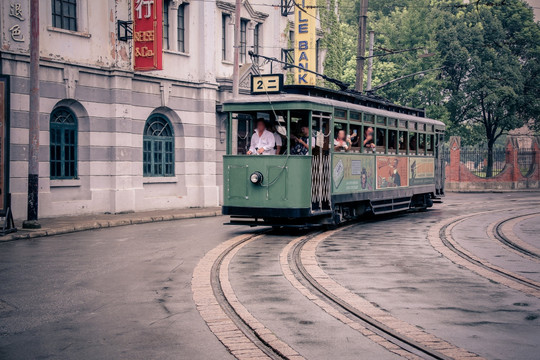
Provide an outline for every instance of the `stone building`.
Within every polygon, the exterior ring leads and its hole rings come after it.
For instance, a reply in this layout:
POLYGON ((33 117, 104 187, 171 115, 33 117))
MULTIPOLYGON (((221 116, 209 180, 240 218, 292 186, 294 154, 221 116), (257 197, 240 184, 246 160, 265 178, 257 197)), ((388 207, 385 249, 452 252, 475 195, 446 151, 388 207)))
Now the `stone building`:
MULTIPOLYGON (((133 71, 133 42, 120 38, 118 21, 132 21, 134 0, 42 0, 40 4, 40 141, 39 216, 44 217, 106 212, 113 213, 168 208, 219 206, 220 202, 222 177, 221 157, 225 148, 225 124, 216 109, 221 101, 230 95, 233 51, 234 1, 192 0, 188 1, 164 0, 163 25, 163 70, 143 72, 133 71)), ((30 25, 29 0, 6 0, 1 2, 1 73, 11 77, 10 181, 14 218, 24 218, 26 214, 29 106, 29 55, 30 25)), ((243 0, 241 12, 241 81, 244 85, 252 69, 249 50, 279 59, 290 41, 288 30, 293 19, 280 5, 260 0, 243 0)), ((273 65, 273 72, 282 71, 281 66, 273 65)))

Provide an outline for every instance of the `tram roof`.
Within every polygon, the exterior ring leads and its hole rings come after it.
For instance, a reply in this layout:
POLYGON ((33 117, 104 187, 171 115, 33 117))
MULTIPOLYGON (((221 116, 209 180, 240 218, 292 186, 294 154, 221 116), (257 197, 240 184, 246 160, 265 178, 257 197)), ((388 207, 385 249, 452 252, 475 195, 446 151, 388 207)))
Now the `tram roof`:
POLYGON ((312 96, 297 94, 282 93, 278 94, 258 95, 241 96, 235 99, 230 99, 223 102, 226 111, 230 106, 246 104, 252 105, 256 104, 265 105, 271 109, 273 104, 296 103, 310 103, 315 105, 323 105, 320 107, 330 107, 342 109, 346 109, 360 112, 402 120, 406 120, 435 125, 439 128, 446 126, 443 122, 434 119, 406 114, 398 112, 381 109, 323 97, 312 96))

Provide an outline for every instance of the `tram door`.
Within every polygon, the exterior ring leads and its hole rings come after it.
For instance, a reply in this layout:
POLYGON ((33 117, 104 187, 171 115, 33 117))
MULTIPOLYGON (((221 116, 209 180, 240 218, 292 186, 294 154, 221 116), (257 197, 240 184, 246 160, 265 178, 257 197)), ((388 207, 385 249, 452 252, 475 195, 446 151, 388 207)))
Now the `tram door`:
POLYGON ((330 169, 330 140, 331 130, 330 132, 331 117, 331 113, 312 112, 312 136, 315 140, 315 146, 312 152, 312 194, 311 199, 313 212, 322 211, 331 209, 331 192, 330 169))
POLYGON ((435 146, 435 175, 436 191, 436 195, 444 195, 445 175, 445 162, 443 150, 444 138, 444 134, 436 133, 435 138, 436 143, 435 146))

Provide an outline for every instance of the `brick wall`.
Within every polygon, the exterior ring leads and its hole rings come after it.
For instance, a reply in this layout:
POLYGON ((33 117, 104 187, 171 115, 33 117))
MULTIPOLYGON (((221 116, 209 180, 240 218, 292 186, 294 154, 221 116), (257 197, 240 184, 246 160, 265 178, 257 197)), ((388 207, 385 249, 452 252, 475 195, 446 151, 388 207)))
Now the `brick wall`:
POLYGON ((540 150, 537 138, 533 142, 533 147, 535 154, 533 169, 527 176, 523 176, 518 165, 518 150, 517 141, 509 136, 506 146, 506 164, 502 171, 494 177, 488 178, 479 177, 474 174, 460 161, 461 151, 461 139, 458 137, 450 137, 450 162, 446 169, 446 190, 470 191, 493 190, 536 189, 540 189, 540 150))

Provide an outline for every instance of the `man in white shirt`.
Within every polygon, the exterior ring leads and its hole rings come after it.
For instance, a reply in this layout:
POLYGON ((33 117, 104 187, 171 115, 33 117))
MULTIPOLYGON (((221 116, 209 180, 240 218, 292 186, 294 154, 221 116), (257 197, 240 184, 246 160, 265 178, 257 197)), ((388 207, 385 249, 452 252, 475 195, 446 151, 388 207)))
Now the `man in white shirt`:
POLYGON ((255 154, 260 155, 275 155, 275 138, 273 133, 267 130, 264 119, 258 119, 256 129, 251 139, 251 145, 249 151, 246 153, 249 155, 255 154))

